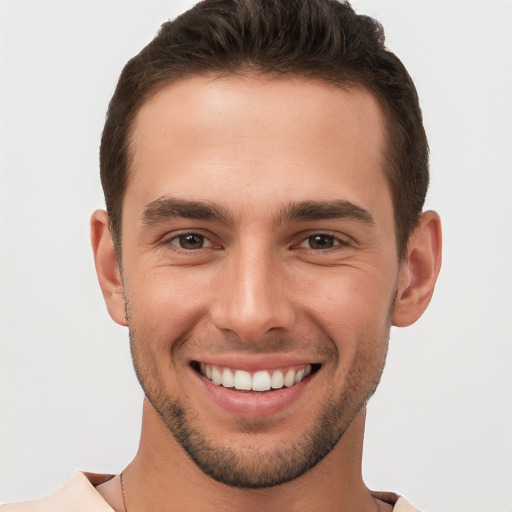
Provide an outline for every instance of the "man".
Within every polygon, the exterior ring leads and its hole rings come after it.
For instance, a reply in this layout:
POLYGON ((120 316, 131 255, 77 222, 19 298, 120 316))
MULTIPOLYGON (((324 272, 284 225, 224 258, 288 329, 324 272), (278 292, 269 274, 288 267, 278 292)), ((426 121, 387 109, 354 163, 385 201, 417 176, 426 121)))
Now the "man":
POLYGON ((428 149, 415 87, 399 59, 385 49, 382 28, 372 19, 356 15, 349 5, 332 0, 206 0, 174 21, 164 24, 156 38, 125 66, 111 102, 101 144, 100 165, 107 210, 94 212, 91 223, 92 241, 98 277, 110 315, 117 323, 128 326, 135 370, 146 395, 140 447, 136 457, 119 476, 78 474, 55 494, 37 502, 5 506, 3 510, 200 511, 204 510, 399 511, 416 510, 393 493, 370 493, 361 477, 361 463, 366 403, 377 387, 385 363, 390 326, 409 326, 422 315, 431 298, 441 263, 441 229, 437 213, 421 212, 428 184, 428 149))

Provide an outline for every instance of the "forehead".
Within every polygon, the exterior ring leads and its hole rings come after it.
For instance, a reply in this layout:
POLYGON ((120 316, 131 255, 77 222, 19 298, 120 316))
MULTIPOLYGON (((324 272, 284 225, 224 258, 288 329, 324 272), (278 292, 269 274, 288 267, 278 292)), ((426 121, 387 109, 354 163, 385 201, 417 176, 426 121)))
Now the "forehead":
POLYGON ((217 193, 245 194, 247 198, 272 193, 275 198, 281 197, 284 186, 293 200, 328 199, 339 199, 340 187, 344 196, 350 195, 353 188, 388 189, 384 174, 385 121, 378 100, 361 86, 341 89, 319 81, 296 78, 280 78, 265 76, 232 76, 217 78, 197 76, 163 87, 143 104, 135 120, 132 136, 132 160, 127 195, 145 204, 162 195, 175 195, 173 191, 179 190, 181 195, 207 200, 217 193))

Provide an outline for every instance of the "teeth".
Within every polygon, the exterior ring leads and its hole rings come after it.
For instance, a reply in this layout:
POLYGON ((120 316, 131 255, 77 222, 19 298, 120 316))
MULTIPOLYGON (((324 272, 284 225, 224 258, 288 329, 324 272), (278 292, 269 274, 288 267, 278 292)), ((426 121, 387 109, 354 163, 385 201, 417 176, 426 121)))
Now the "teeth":
POLYGON ((238 390, 266 391, 272 389, 280 389, 284 387, 290 387, 300 382, 311 373, 311 365, 307 365, 303 367, 288 369, 285 374, 282 370, 265 371, 267 370, 258 371, 251 375, 248 371, 242 370, 234 370, 201 363, 200 368, 201 374, 217 385, 220 385, 227 388, 234 388, 238 390))
POLYGON ((279 389, 283 387, 284 383, 284 379, 282 371, 278 370, 279 371, 274 371, 271 381, 271 387, 274 389, 279 389))
POLYGON ((252 380, 252 390, 257 391, 265 391, 271 389, 271 379, 270 375, 268 371, 258 371, 253 375, 252 380))
POLYGON ((225 368, 222 372, 222 386, 225 387, 234 387, 235 383, 234 382, 234 378, 233 374, 230 369, 225 368))
POLYGON ((235 373, 235 388, 239 390, 251 390, 251 385, 252 381, 250 373, 246 371, 241 370, 237 370, 235 373))
POLYGON ((217 385, 221 385, 222 381, 222 375, 218 368, 214 367, 212 369, 212 382, 217 385))
POLYGON ((286 374, 284 377, 284 386, 289 387, 291 387, 295 382, 295 374, 294 370, 290 369, 286 374))

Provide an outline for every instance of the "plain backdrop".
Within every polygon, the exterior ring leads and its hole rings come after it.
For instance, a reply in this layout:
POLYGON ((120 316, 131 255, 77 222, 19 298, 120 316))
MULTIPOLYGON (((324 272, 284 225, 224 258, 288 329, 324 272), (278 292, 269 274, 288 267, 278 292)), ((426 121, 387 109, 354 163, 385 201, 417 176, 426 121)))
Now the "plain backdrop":
MULTIPOLYGON (((126 330, 114 324, 107 315, 95 274, 88 233, 90 213, 103 205, 98 166, 98 146, 106 109, 123 64, 152 38, 161 23, 192 5, 192 1, 34 0, 0 0, 0 124, 0 502, 42 497, 63 483, 76 470, 119 473, 137 451, 143 397, 131 367, 126 330)), ((438 210, 444 220, 444 264, 432 305, 418 324, 403 330, 393 329, 389 359, 381 385, 369 407, 364 462, 364 475, 369 488, 402 492, 414 505, 432 512, 488 512, 512 510, 512 75, 512 0, 354 0, 353 7, 382 21, 389 46, 403 60, 417 84, 431 147, 432 184, 426 207, 438 210)))

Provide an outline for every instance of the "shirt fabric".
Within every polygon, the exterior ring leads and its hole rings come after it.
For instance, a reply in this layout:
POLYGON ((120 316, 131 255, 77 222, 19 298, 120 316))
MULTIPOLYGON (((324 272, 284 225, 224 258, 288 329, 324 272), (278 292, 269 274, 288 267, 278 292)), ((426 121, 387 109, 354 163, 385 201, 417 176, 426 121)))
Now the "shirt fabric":
MULTIPOLYGON (((63 486, 47 497, 40 499, 9 504, 0 505, 0 512, 114 512, 113 510, 95 489, 95 487, 111 479, 115 476, 91 473, 77 472, 63 486)), ((404 498, 389 492, 372 492, 373 496, 387 503, 394 505, 393 512, 421 512, 412 506, 404 498)))

